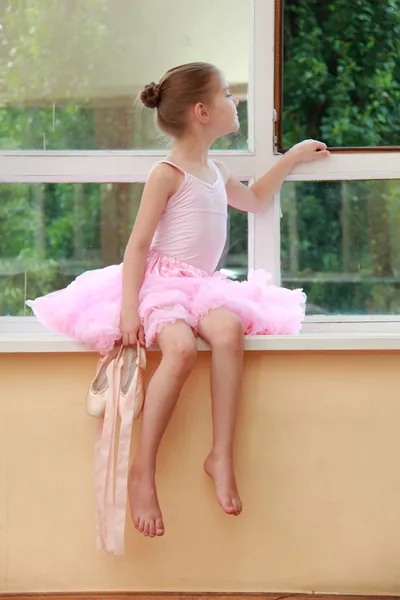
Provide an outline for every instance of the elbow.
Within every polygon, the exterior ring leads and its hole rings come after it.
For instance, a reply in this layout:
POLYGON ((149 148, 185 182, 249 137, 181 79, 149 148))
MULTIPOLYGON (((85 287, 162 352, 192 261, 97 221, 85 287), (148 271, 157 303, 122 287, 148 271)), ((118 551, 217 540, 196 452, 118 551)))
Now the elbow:
POLYGON ((266 205, 268 205, 273 202, 274 196, 272 193, 269 197, 260 198, 253 194, 253 201, 250 208, 249 212, 256 214, 260 212, 264 209, 266 205))
POLYGON ((146 257, 149 251, 150 245, 150 241, 144 239, 140 239, 131 238, 128 243, 125 250, 124 255, 124 259, 123 257, 124 262, 129 262, 132 260, 137 260, 143 257, 146 257))
POLYGON ((250 206, 249 208, 250 208, 249 212, 253 213, 251 214, 256 214, 260 212, 263 208, 265 204, 264 202, 255 196, 254 195, 253 201, 250 206))
POLYGON ((246 210, 248 213, 255 214, 261 211, 263 207, 264 203, 256 194, 255 191, 250 188, 250 190, 249 188, 250 194, 247 200, 247 203, 246 210))

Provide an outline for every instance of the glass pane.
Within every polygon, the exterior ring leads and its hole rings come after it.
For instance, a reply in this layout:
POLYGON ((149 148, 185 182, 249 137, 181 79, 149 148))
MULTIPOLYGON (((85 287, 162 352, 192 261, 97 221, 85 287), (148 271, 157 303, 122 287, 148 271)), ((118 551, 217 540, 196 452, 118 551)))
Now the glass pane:
MULTIPOLYGON (((246 0, 205 0, 200 3, 177 0, 0 0, 0 149, 70 150, 83 149, 148 149, 164 147, 165 143, 155 128, 153 112, 146 109, 140 111, 134 110, 134 100, 144 85, 158 79, 167 69, 182 63, 200 60, 214 63, 224 72, 235 93, 245 100, 248 86, 250 3, 246 0)), ((223 141, 225 148, 247 148, 247 108, 243 101, 241 133, 223 141)))
MULTIPOLYGON (((114 183, 110 184, 0 184, 0 315, 28 315, 31 311, 23 305, 26 298, 33 298, 66 286, 77 276, 87 270, 120 263, 139 207, 143 184, 114 183)), ((247 265, 247 215, 232 210, 230 214, 230 234, 221 264, 228 269, 227 274, 233 278, 242 278, 247 265)))
POLYGON ((335 147, 400 145, 400 0, 359 0, 355 3, 347 0, 284 0, 283 117, 283 146, 287 148, 305 138, 320 138, 330 146, 335 147))
POLYGON ((143 185, 137 184, 118 183, 101 185, 97 184, 4 184, 0 186, 0 315, 19 315, 30 314, 30 310, 24 306, 24 300, 53 291, 65 286, 85 270, 98 268, 120 262, 138 209, 143 185))
POLYGON ((219 268, 231 279, 241 281, 247 279, 248 265, 248 214, 229 208, 228 221, 228 237, 226 246, 220 261, 219 268))
POLYGON ((400 314, 400 180, 390 181, 285 182, 282 189, 281 198, 283 214, 281 232, 282 282, 288 288, 302 287, 308 296, 308 314, 400 314))

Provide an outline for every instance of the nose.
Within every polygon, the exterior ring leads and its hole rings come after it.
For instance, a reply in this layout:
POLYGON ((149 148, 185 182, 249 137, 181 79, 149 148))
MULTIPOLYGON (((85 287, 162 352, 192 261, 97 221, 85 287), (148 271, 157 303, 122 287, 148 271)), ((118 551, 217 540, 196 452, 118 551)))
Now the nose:
POLYGON ((234 103, 236 107, 239 105, 239 99, 238 97, 234 97, 234 103))

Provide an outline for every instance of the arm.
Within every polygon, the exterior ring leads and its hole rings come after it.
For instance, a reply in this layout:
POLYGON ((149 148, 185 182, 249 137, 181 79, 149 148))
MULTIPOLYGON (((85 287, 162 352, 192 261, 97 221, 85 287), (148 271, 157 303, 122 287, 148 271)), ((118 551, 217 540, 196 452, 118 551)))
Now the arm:
POLYGON ((229 205, 239 210, 246 212, 258 212, 266 201, 272 198, 274 194, 282 185, 285 179, 297 162, 304 161, 312 161, 329 155, 326 144, 312 140, 306 140, 292 148, 280 158, 278 162, 264 175, 251 186, 247 187, 231 176, 224 165, 220 163, 218 165, 226 183, 226 187, 229 205))
MULTIPOLYGON (((124 345, 135 345, 140 325, 140 320, 138 316, 139 294, 144 275, 147 257, 152 239, 168 200, 179 187, 181 174, 166 164, 159 164, 151 172, 144 188, 139 209, 133 229, 124 254, 122 284, 121 331, 124 345)), ((139 340, 143 343, 143 332, 141 331, 139 340)))

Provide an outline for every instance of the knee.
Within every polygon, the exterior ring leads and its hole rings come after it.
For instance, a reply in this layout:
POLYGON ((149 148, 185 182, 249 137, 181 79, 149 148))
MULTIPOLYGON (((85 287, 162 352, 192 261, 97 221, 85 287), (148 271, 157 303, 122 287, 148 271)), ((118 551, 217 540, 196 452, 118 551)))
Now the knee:
POLYGON ((244 328, 241 319, 235 314, 230 313, 219 316, 218 323, 214 328, 211 342, 212 348, 220 348, 229 351, 242 351, 244 346, 244 328))
POLYGON ((195 364, 197 356, 197 348, 195 339, 187 338, 189 339, 180 339, 172 341, 169 345, 168 349, 165 350, 163 358, 167 359, 172 368, 179 373, 186 373, 191 371, 195 364))

